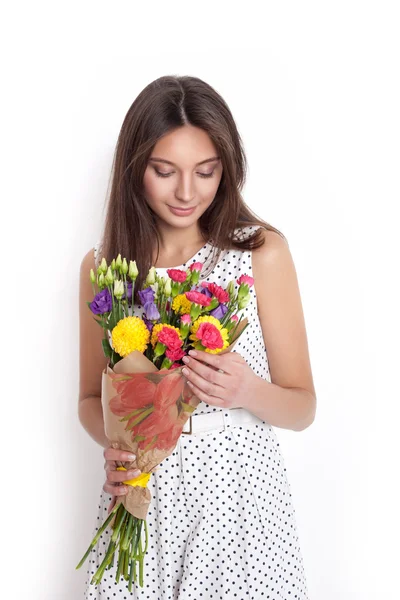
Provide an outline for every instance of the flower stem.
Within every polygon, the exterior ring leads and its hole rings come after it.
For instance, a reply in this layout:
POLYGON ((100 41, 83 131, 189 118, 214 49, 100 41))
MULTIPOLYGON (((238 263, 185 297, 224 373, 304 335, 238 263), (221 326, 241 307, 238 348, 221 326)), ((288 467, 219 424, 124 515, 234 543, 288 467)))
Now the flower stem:
POLYGON ((118 510, 119 506, 120 505, 116 505, 112 510, 110 514, 104 523, 98 531, 93 539, 86 552, 79 563, 76 567, 76 570, 80 568, 83 564, 93 548, 94 548, 98 540, 103 532, 107 527, 111 521, 113 517, 115 512, 118 510))
POLYGON ((129 514, 127 526, 121 546, 123 550, 127 550, 130 543, 132 530, 133 526, 133 519, 134 519, 133 515, 129 514))
POLYGON ((117 541, 118 535, 122 526, 122 525, 125 521, 128 514, 129 514, 126 510, 122 503, 121 502, 119 511, 117 513, 114 530, 111 539, 115 544, 117 541))
POLYGON ((118 583, 120 578, 122 567, 122 559, 123 557, 121 552, 120 550, 118 560, 118 564, 116 578, 116 582, 118 583))
POLYGON ((106 569, 110 564, 115 552, 116 546, 115 542, 110 541, 105 557, 102 562, 98 569, 94 575, 91 581, 92 584, 99 584, 106 569))

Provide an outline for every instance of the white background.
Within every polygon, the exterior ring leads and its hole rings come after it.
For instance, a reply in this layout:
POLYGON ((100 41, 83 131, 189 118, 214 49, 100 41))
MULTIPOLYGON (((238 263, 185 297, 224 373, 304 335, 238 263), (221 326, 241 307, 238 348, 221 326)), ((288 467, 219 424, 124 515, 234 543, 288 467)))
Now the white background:
POLYGON ((78 421, 78 277, 80 261, 99 236, 113 152, 123 118, 137 94, 152 80, 166 74, 193 75, 204 79, 223 95, 232 111, 245 144, 250 167, 244 198, 254 210, 286 235, 295 261, 302 297, 318 404, 316 422, 302 433, 278 429, 293 495, 311 600, 398 599, 399 526, 398 495, 399 352, 398 225, 400 145, 399 18, 396 2, 342 0, 327 2, 305 0, 280 2, 150 2, 147 9, 135 2, 20 2, 3 11, 1 38, 2 256, 3 391, 2 402, 2 556, 1 596, 18 600, 68 600, 82 597, 85 568, 73 570, 90 541, 104 475, 102 449, 85 432, 78 421))

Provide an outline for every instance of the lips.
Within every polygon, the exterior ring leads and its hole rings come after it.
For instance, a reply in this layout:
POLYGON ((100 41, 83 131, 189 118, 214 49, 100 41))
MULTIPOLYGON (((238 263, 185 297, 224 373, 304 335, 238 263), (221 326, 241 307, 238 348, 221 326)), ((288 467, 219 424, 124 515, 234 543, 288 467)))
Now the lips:
POLYGON ((170 208, 181 211, 182 212, 186 211, 188 212, 192 211, 195 207, 185 208, 180 207, 176 207, 168 205, 170 208))
POLYGON ((192 214, 196 207, 187 208, 175 207, 173 206, 167 205, 172 213, 178 216, 184 216, 192 214))

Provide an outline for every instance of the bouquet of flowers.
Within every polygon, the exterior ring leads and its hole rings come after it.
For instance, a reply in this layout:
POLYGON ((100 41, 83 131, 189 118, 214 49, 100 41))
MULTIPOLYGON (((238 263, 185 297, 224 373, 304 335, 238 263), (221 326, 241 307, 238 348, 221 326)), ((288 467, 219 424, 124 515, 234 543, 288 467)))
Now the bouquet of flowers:
POLYGON ((113 529, 106 555, 90 583, 99 585, 105 569, 113 567, 115 554, 118 548, 117 583, 122 575, 128 583, 129 592, 137 580, 136 563, 139 563, 139 585, 143 587, 143 561, 148 545, 148 533, 146 519, 151 497, 147 484, 151 475, 164 458, 173 452, 186 422, 200 401, 191 390, 182 372, 182 359, 192 348, 212 353, 228 353, 248 324, 247 318, 238 317, 238 312, 245 308, 250 299, 249 287, 254 283, 251 277, 242 274, 237 281, 238 291, 233 279, 225 289, 214 283, 198 282, 203 264, 195 261, 187 270, 167 269, 168 277, 160 277, 154 266, 150 269, 142 289, 138 293, 144 310, 141 317, 134 315, 134 287, 138 272, 136 261, 128 262, 119 255, 108 266, 104 257, 96 273, 90 269, 94 298, 87 303, 96 321, 104 329, 103 350, 109 362, 102 374, 102 390, 101 397, 106 435, 112 447, 134 453, 137 459, 117 465, 117 470, 141 469, 139 477, 123 482, 130 487, 127 495, 117 497, 115 505, 95 536, 76 568, 80 568, 108 525, 113 529), (142 539, 143 530, 145 539, 143 548, 142 539))

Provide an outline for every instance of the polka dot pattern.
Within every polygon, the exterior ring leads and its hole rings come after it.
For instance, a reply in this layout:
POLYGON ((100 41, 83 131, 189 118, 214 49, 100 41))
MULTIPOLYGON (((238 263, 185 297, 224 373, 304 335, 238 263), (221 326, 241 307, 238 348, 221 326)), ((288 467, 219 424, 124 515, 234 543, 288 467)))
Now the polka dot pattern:
MULTIPOLYGON (((109 600, 133 598, 139 600, 256 600, 261 599, 308 600, 308 593, 290 486, 275 430, 266 421, 238 426, 231 423, 229 411, 225 411, 225 429, 214 430, 194 436, 182 434, 172 454, 164 459, 150 479, 148 485, 152 498, 147 518, 149 534, 149 547, 145 558, 144 587, 134 585, 131 593, 124 578, 117 584, 115 580, 116 566, 106 571, 99 586, 89 585, 90 580, 103 558, 108 545, 110 530, 103 533, 88 560, 85 599, 109 600)), ((259 376, 271 382, 266 349, 257 312, 256 291, 251 287, 251 300, 244 312, 250 323, 233 350, 239 352, 259 376)), ((251 251, 228 250, 204 280, 215 282, 224 287, 243 273, 252 276, 251 251)), ((93 536, 106 518, 111 496, 101 491, 93 536)), ((197 261, 207 264, 213 247, 208 243, 186 263, 179 267, 184 268, 197 261)), ((224 410, 201 402, 196 409, 196 414, 224 410)), ((237 230, 237 235, 249 235, 255 228, 251 226, 237 230)), ((134 314, 141 315, 141 307, 135 305, 134 314)), ((162 276, 167 269, 156 268, 162 276)), ((96 244, 95 256, 100 246, 96 244)))

